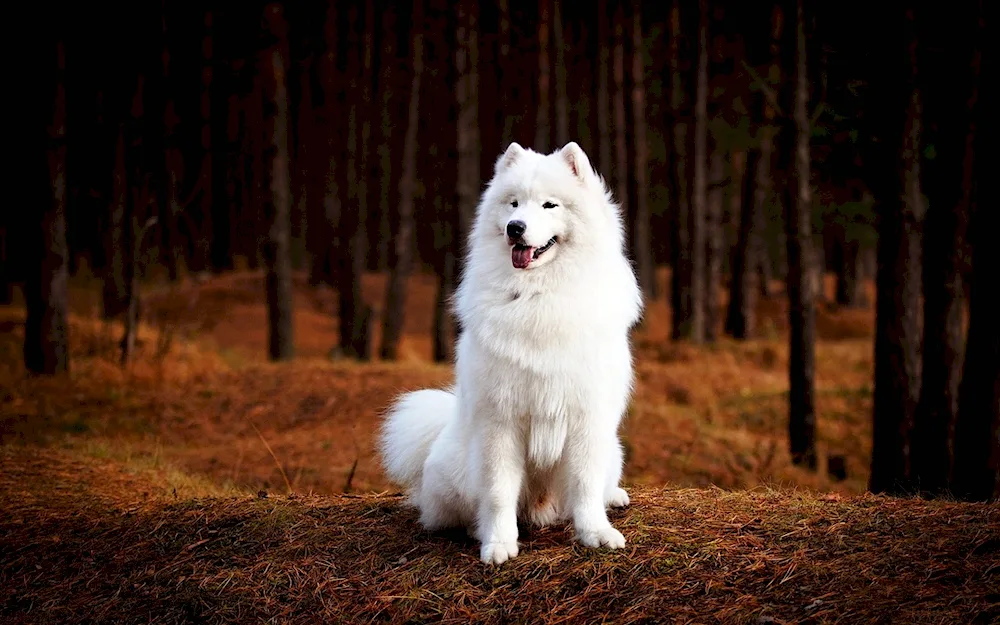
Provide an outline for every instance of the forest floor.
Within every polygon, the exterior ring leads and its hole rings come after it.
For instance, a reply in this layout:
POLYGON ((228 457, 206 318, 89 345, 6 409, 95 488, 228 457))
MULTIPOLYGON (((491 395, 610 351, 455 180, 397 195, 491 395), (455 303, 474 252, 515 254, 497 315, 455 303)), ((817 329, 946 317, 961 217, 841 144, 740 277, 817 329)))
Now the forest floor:
MULTIPOLYGON (((522 555, 497 571, 485 569, 465 534, 425 534, 382 475, 372 449, 379 414, 397 392, 451 381, 451 367, 429 363, 434 277, 414 277, 399 361, 361 364, 327 358, 337 336, 335 295, 297 281, 295 295, 296 360, 278 365, 266 362, 262 275, 236 272, 170 286, 150 284, 144 292, 144 321, 137 356, 126 369, 117 365, 118 326, 99 320, 97 284, 80 278, 72 283, 71 376, 54 380, 26 376, 20 364, 24 311, 15 304, 0 313, 0 621, 23 623, 68 622, 595 622, 992 622, 1000 616, 1000 506, 865 496, 870 439, 872 311, 821 308, 818 317, 817 404, 821 468, 814 474, 791 464, 786 448, 787 355, 784 300, 778 296, 761 302, 762 339, 695 347, 666 341, 669 318, 663 299, 652 304, 636 337, 638 388, 623 430, 633 506, 613 515, 630 544, 620 553, 589 552, 571 544, 571 532, 556 528, 526 533, 522 555), (828 457, 845 466, 846 478, 826 471, 828 457)), ((384 279, 370 275, 364 293, 380 316, 384 279)))

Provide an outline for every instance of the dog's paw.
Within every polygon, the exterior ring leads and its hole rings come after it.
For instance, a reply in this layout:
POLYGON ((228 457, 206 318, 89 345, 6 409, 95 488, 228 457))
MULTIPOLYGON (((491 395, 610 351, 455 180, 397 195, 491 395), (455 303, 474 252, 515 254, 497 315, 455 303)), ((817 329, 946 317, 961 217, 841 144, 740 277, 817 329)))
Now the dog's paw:
POLYGON ((516 541, 511 542, 492 542, 484 543, 481 548, 481 560, 487 564, 494 564, 498 565, 518 555, 518 546, 516 541))
POLYGON ((623 488, 615 488, 606 500, 606 506, 610 507, 619 508, 628 506, 630 503, 630 499, 628 494, 623 488))
POLYGON ((586 547, 597 548, 604 547, 612 549, 616 549, 624 547, 626 543, 624 536, 611 525, 602 528, 577 532, 577 540, 586 547))

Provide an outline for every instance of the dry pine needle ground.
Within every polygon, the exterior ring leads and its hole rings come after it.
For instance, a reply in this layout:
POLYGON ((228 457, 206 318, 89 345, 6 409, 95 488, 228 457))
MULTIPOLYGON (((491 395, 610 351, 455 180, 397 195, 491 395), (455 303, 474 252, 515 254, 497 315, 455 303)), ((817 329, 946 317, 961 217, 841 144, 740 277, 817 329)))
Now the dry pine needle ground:
POLYGON ((7 447, 0 458, 0 620, 6 623, 355 623, 547 623, 991 623, 1000 618, 1000 506, 866 496, 817 495, 798 491, 637 488, 629 508, 612 516, 630 543, 617 552, 587 550, 571 543, 571 532, 561 528, 524 531, 522 555, 499 568, 483 566, 465 532, 426 533, 398 495, 294 496, 261 493, 222 497, 182 499, 164 491, 155 472, 123 472, 116 463, 61 452, 7 447))

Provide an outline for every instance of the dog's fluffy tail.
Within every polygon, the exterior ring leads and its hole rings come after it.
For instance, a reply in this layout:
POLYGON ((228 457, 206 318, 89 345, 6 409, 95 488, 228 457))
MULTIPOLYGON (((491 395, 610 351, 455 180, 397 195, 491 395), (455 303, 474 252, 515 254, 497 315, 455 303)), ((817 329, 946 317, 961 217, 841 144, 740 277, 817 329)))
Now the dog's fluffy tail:
POLYGON ((457 411, 457 397, 450 391, 429 389, 408 393, 400 397, 388 412, 380 433, 379 444, 383 465, 390 480, 413 491, 419 490, 425 462, 430 452, 431 445, 457 411))

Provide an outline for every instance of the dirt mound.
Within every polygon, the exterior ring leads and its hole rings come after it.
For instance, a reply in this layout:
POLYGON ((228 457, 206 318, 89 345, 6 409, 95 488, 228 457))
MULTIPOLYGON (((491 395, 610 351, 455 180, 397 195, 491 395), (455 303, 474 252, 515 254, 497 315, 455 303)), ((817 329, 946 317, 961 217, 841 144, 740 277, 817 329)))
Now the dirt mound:
POLYGON ((396 495, 288 497, 265 493, 185 500, 162 487, 156 471, 122 476, 106 461, 75 459, 61 452, 5 449, 0 456, 0 619, 7 623, 233 623, 256 622, 311 623, 689 622, 724 623, 988 623, 1000 618, 1000 506, 862 496, 846 497, 764 489, 746 491, 634 488, 631 507, 612 516, 630 544, 617 552, 587 550, 573 544, 571 531, 561 528, 524 531, 521 556, 498 568, 481 565, 476 545, 461 532, 426 533, 396 495))

